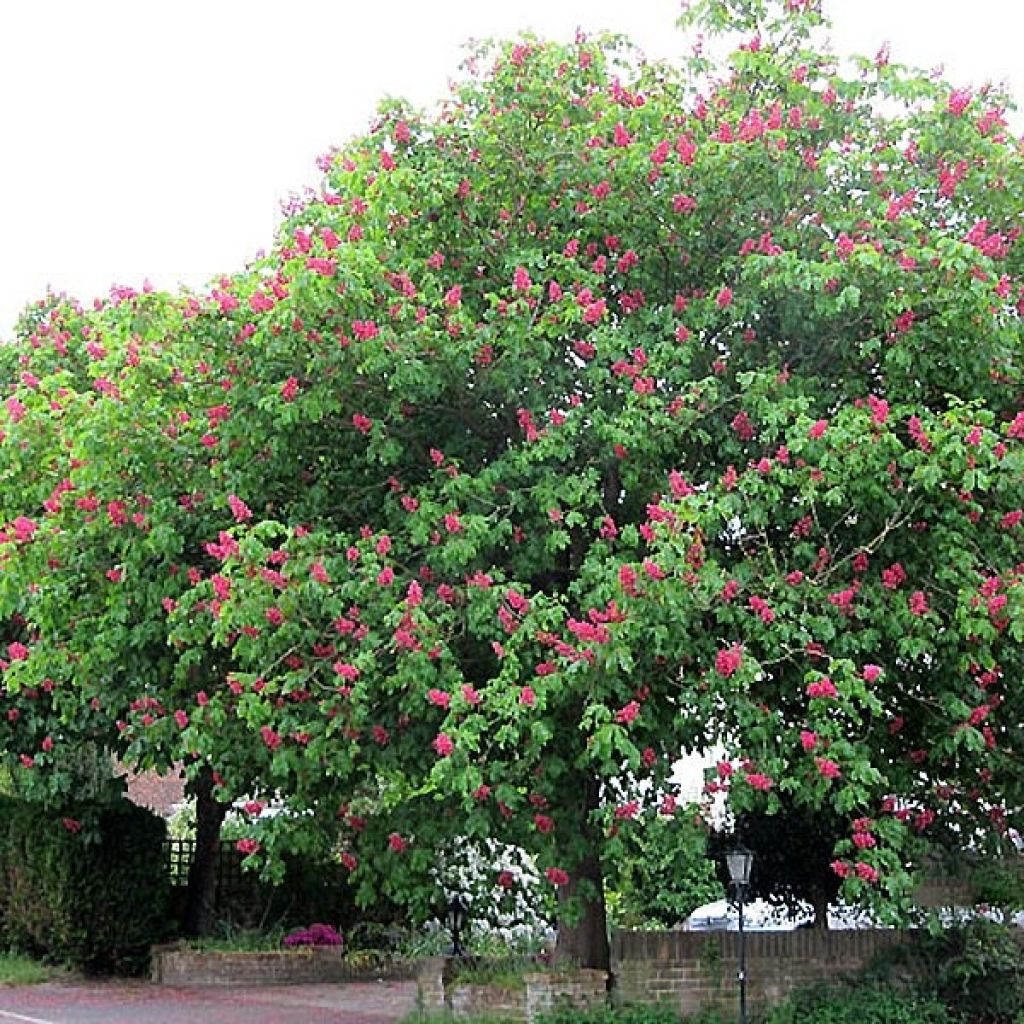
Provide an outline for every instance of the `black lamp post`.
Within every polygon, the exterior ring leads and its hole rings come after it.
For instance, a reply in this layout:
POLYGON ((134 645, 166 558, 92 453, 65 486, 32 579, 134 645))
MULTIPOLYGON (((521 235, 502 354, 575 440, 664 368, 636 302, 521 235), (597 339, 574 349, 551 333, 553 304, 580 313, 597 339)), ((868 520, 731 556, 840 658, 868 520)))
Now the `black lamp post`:
POLYGON ((451 933, 452 939, 452 956, 464 956, 464 951, 462 944, 462 934, 466 926, 468 915, 468 908, 458 893, 454 893, 448 904, 446 912, 446 923, 451 933))
POLYGON ((751 851, 741 845, 726 853, 726 861, 731 882, 736 894, 738 909, 739 939, 739 954, 738 977, 740 992, 740 1024, 747 1024, 746 985, 746 958, 744 916, 744 902, 749 885, 753 858, 751 851))

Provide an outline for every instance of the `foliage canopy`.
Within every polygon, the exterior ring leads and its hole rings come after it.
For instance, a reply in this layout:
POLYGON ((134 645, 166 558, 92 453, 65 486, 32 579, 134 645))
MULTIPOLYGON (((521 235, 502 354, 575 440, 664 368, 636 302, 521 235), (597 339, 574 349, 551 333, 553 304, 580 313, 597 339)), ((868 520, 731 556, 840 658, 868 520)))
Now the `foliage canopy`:
POLYGON ((827 807, 852 823, 835 859, 848 898, 900 899, 921 837, 939 817, 973 841, 1000 840, 1020 809, 1022 596, 1021 226, 1024 175, 998 90, 962 91, 879 58, 845 63, 817 48, 814 4, 708 0, 683 21, 750 32, 721 67, 698 55, 674 67, 644 62, 620 41, 584 38, 559 46, 528 38, 475 51, 450 100, 433 116, 388 102, 371 131, 324 159, 322 188, 289 210, 270 255, 195 296, 118 290, 95 311, 62 300, 29 310, 4 356, 9 382, 1 454, 5 521, 0 606, 9 628, 0 747, 59 792, 62 751, 86 735, 114 745, 128 762, 213 770, 221 798, 283 798, 290 813, 253 821, 253 856, 342 828, 343 858, 364 890, 430 902, 423 880, 450 836, 493 837, 531 849, 560 893, 599 908, 600 860, 618 854, 624 828, 666 784, 679 752, 725 746, 714 782, 736 810, 827 807))

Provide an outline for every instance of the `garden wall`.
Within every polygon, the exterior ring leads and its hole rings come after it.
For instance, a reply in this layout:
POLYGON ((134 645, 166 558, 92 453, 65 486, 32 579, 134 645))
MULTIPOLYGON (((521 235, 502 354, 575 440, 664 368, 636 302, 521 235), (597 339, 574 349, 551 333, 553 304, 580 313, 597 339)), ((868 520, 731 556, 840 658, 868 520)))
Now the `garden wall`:
MULTIPOLYGON (((616 998, 624 1002, 670 1002, 687 1015, 712 1006, 732 1013, 738 1004, 738 934, 734 932, 660 932, 620 931, 613 933, 612 951, 616 998)), ((788 932, 746 934, 748 1001, 752 1014, 776 1004, 800 986, 854 972, 866 965, 877 951, 906 940, 906 933, 894 930, 821 931, 805 929, 788 932)))
POLYGON ((604 1002, 607 997, 607 976, 604 971, 579 969, 527 971, 521 975, 521 984, 507 985, 465 983, 455 976, 456 961, 448 957, 434 957, 423 961, 417 977, 421 1004, 426 1012, 448 1011, 456 1019, 487 1016, 530 1024, 535 1020, 536 1015, 561 1002, 583 1007, 604 1002))
POLYGON ((407 980, 413 977, 413 968, 405 962, 388 964, 377 968, 355 966, 345 962, 342 950, 333 948, 314 948, 259 952, 230 952, 198 951, 172 946, 153 949, 150 976, 153 983, 176 987, 255 986, 325 983, 378 980, 407 980))

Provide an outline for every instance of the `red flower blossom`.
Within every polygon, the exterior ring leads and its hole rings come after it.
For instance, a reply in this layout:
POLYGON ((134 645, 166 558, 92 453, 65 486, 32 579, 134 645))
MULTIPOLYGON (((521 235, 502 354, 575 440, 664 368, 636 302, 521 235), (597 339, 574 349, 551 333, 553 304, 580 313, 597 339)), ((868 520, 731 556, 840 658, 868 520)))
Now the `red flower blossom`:
POLYGON ((726 678, 731 677, 741 666, 743 654, 741 645, 734 644, 728 648, 717 651, 715 663, 715 669, 718 674, 726 678))
POLYGON ((641 709, 641 705, 636 701, 631 701, 616 712, 615 719, 618 724, 631 724, 637 717, 641 709))
POLYGON ((252 518, 253 513, 243 500, 233 494, 228 497, 228 503, 236 522, 244 522, 252 518))
POLYGON ((833 682, 827 676, 808 684, 805 691, 808 697, 813 698, 823 698, 830 699, 838 696, 838 692, 833 682))
POLYGON ((892 590, 898 589, 907 578, 906 573, 901 564, 897 562, 892 565, 888 568, 883 570, 881 574, 882 584, 884 588, 892 590))
POLYGON ((879 877, 877 870, 872 866, 864 862, 857 862, 855 868, 857 877, 870 884, 877 882, 879 877))
POLYGON ((618 574, 619 583, 627 595, 634 597, 639 596, 636 588, 637 576, 635 569, 630 565, 626 564, 622 564, 619 569, 618 574))
POLYGON ((947 105, 947 111, 954 116, 960 116, 966 111, 972 100, 972 94, 970 90, 966 89, 953 89, 948 98, 947 105))
POLYGON ((748 415, 745 410, 741 410, 731 421, 731 428, 740 440, 747 441, 753 439, 755 435, 755 431, 748 415))
POLYGON ((25 661, 29 656, 29 649, 22 643, 16 641, 9 643, 7 649, 8 655, 11 661, 25 661))

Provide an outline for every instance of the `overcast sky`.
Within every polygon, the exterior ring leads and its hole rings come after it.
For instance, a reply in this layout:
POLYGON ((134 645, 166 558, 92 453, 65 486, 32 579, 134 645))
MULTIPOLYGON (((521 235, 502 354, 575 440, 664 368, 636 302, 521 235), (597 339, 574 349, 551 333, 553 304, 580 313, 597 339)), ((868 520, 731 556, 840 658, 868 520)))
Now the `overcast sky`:
MULTIPOLYGON (((202 284, 216 273, 238 269, 272 238, 281 199, 318 180, 315 157, 365 127, 380 97, 399 94, 425 106, 443 96, 465 40, 530 29, 553 38, 569 39, 577 26, 626 32, 652 56, 671 57, 688 47, 674 26, 679 0, 289 0, 0 0, 0 337, 7 337, 19 310, 50 287, 90 300, 116 282, 138 286, 147 277, 159 288, 202 284)), ((1007 81, 1020 104, 1024 91, 1020 45, 1024 35, 1024 2, 1017 0, 824 0, 836 26, 831 40, 838 53, 874 53, 889 40, 893 59, 930 68, 941 63, 956 82, 1007 81)))

